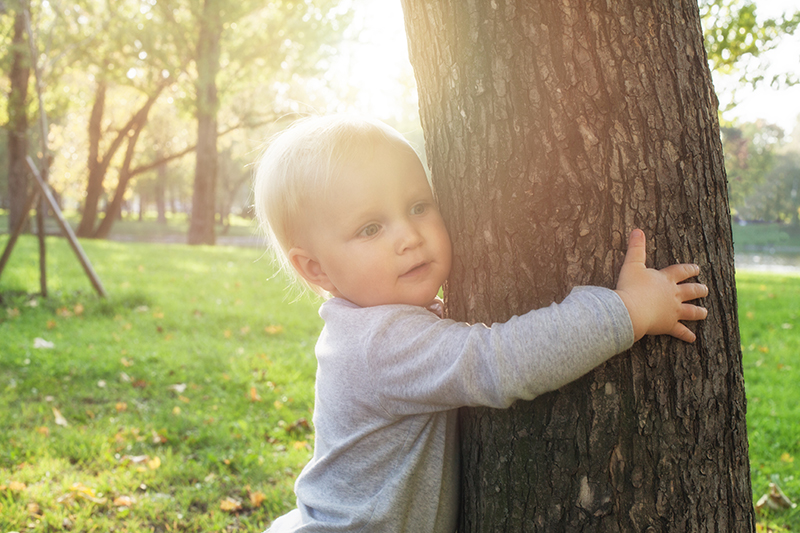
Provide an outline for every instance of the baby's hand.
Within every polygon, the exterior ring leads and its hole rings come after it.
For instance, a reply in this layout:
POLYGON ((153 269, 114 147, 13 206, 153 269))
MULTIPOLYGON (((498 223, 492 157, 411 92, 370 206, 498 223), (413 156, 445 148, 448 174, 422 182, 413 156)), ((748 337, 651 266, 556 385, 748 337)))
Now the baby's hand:
POLYGON ((687 342, 693 342, 696 337, 680 320, 704 320, 707 315, 707 309, 684 302, 708 296, 708 289, 705 285, 696 283, 680 283, 687 279, 698 275, 701 271, 697 265, 689 264, 675 264, 660 270, 646 268, 645 234, 637 229, 631 233, 624 263, 621 270, 615 292, 621 297, 630 315, 636 341, 646 334, 653 335, 668 334, 687 342))

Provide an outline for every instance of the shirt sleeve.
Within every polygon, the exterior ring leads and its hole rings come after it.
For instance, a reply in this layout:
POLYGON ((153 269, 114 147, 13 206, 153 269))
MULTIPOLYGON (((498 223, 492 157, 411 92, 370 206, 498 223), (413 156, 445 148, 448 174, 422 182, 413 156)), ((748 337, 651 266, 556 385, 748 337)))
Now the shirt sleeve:
POLYGON ((559 304, 554 304, 488 327, 482 324, 470 325, 436 317, 431 313, 408 306, 393 306, 392 313, 382 313, 365 342, 366 366, 382 408, 393 417, 479 405, 505 409, 518 398, 528 400, 569 383, 632 345, 634 338, 630 317, 622 301, 614 291, 597 287, 577 287, 559 304))

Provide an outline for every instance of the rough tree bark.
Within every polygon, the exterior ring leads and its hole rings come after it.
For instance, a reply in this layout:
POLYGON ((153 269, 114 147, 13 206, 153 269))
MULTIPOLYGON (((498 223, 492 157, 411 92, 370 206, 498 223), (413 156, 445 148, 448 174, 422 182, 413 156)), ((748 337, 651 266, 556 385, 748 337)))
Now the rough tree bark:
POLYGON ((8 184, 9 206, 8 231, 12 232, 22 214, 28 192, 28 169, 25 158, 28 154, 28 101, 27 97, 31 66, 29 58, 30 54, 26 39, 24 10, 20 7, 15 14, 13 39, 11 45, 11 69, 9 73, 10 86, 7 105, 8 121, 8 184))
POLYGON ((714 95, 703 46, 698 9, 695 0, 620 0, 613 2, 579 2, 571 0, 403 0, 411 57, 419 87, 421 115, 434 185, 454 246, 454 268, 445 288, 446 313, 459 320, 491 323, 561 299, 576 285, 614 286, 630 230, 639 226, 647 232, 649 265, 661 268, 675 262, 698 262, 712 295, 704 301, 710 312, 693 345, 664 337, 648 338, 575 383, 530 402, 519 402, 507 410, 471 409, 462 413, 462 531, 575 531, 754 531, 744 395, 727 191, 714 95))
POLYGON ((198 78, 196 86, 197 116, 198 127, 195 174, 190 225, 187 240, 188 244, 215 244, 214 224, 217 169, 217 112, 219 107, 216 83, 216 77, 220 68, 220 42, 222 30, 219 0, 204 0, 202 16, 200 26, 196 60, 198 78))

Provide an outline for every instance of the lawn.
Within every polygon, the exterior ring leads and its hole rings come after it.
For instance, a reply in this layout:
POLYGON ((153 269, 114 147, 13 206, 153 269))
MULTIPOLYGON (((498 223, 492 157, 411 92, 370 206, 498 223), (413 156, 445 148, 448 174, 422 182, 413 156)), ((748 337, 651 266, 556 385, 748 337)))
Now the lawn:
POLYGON ((296 474, 309 458, 313 440, 309 425, 313 406, 314 346, 321 324, 314 302, 304 297, 292 303, 280 280, 274 277, 270 261, 257 250, 225 247, 196 247, 87 241, 83 244, 111 297, 107 301, 97 298, 63 239, 48 238, 50 300, 26 295, 38 289, 36 240, 22 237, 0 282, 0 523, 0 531, 176 531, 261 531, 273 516, 294 504, 292 489, 296 474))
MULTIPOLYGON (((63 239, 48 238, 49 299, 28 296, 39 289, 35 238, 22 237, 0 282, 0 470, 0 531, 262 531, 273 517, 294 505, 292 488, 296 474, 309 458, 314 439, 309 423, 313 406, 314 344, 321 325, 312 297, 294 298, 262 252, 258 249, 82 241, 111 298, 98 299, 63 239)), ((774 481, 795 501, 800 500, 800 480, 795 477, 800 458, 800 403, 796 392, 800 377, 800 276, 741 273, 737 276, 747 392, 753 491, 757 500, 774 481)), ((762 515, 763 522, 800 531, 800 510, 762 515)), ((8 238, 0 235, 0 249, 8 238)))

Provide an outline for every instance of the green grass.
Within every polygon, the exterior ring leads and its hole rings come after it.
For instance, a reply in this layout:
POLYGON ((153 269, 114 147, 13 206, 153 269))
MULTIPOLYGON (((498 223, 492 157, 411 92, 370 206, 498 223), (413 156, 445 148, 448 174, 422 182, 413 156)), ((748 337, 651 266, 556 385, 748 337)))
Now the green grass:
MULTIPOLYGON (((800 388, 800 277, 743 272, 737 274, 737 285, 744 368, 748 406, 747 417, 750 448, 751 476, 755 501, 767 492, 769 483, 774 481, 795 504, 800 502, 800 388)), ((800 532, 800 507, 788 511, 767 513, 764 520, 800 532)))
MULTIPOLYGON (((303 297, 292 304, 280 277, 275 278, 269 260, 257 249, 81 241, 111 296, 108 300, 98 298, 63 239, 48 238, 49 299, 28 296, 39 290, 36 240, 23 236, 0 282, 0 531, 262 531, 272 518, 294 506, 293 478, 309 458, 314 436, 301 419, 310 420, 313 405, 314 345, 321 325, 315 300, 303 297), (227 497, 241 502, 242 509, 234 513, 220 509, 227 497), (34 348, 36 337, 54 343, 54 348, 34 348), (56 424, 55 409, 69 422, 67 427, 56 424)), ((800 421, 800 277, 743 272, 737 275, 746 384, 753 490, 757 500, 775 481, 792 500, 799 501, 800 421)), ((800 509, 762 515, 762 522, 800 532, 800 509)), ((0 249, 8 238, 0 235, 0 249)))
POLYGON ((273 278, 269 260, 255 249, 82 242, 111 297, 106 301, 97 297, 63 239, 48 238, 49 300, 26 295, 38 290, 36 240, 22 237, 0 282, 0 521, 0 531, 23 530, 31 524, 36 531, 56 531, 71 523, 73 531, 220 531, 228 527, 240 531, 261 531, 275 515, 294 505, 293 478, 309 458, 314 437, 302 419, 311 420, 315 363, 312 349, 322 323, 316 313, 317 303, 305 298, 288 305, 282 280, 273 278), (240 501, 243 509, 236 514, 220 510, 226 497, 240 501), (55 344, 50 350, 34 348, 36 337, 55 344), (68 427, 57 425, 54 408, 68 421, 68 427), (133 506, 121 505, 124 496, 132 499, 133 506), (136 456, 148 456, 142 463, 130 460, 136 456))

